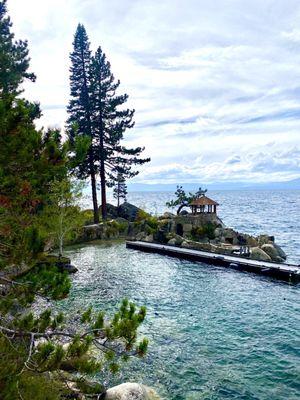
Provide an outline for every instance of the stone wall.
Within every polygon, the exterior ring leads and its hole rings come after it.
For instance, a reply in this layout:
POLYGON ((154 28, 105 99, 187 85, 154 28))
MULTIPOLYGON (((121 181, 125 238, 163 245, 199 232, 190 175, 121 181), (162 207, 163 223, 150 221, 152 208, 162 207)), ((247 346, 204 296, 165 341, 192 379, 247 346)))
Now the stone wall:
POLYGON ((223 227, 224 225, 221 220, 217 215, 212 213, 210 214, 203 213, 203 214, 192 215, 192 214, 174 216, 171 221, 169 232, 174 233, 180 235, 184 237, 189 236, 193 228, 197 227, 201 227, 206 225, 209 223, 213 224, 217 227, 218 226, 223 227))

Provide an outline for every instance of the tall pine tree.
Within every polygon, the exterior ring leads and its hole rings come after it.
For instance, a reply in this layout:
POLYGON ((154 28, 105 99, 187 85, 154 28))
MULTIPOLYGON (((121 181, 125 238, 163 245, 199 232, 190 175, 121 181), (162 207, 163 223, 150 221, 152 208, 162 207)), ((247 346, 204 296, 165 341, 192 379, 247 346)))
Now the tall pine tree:
POLYGON ((91 56, 88 38, 84 26, 79 24, 75 34, 74 44, 74 50, 71 54, 71 98, 68 109, 70 115, 68 121, 69 135, 72 140, 77 136, 88 135, 90 139, 90 147, 87 158, 77 169, 77 176, 81 178, 91 177, 94 212, 94 222, 98 223, 98 208, 96 186, 96 175, 100 173, 102 219, 106 219, 107 215, 106 196, 106 187, 115 185, 118 174, 122 174, 126 179, 134 176, 139 173, 131 167, 150 161, 149 157, 145 159, 139 157, 144 149, 140 147, 128 149, 121 144, 125 131, 133 127, 134 110, 123 108, 128 98, 128 94, 120 95, 115 94, 121 82, 116 81, 111 71, 110 64, 99 46, 94 56, 91 56))
POLYGON ((71 99, 68 106, 69 117, 67 122, 70 141, 74 141, 76 136, 89 136, 91 144, 85 160, 77 166, 76 171, 77 177, 83 179, 90 177, 91 181, 94 215, 94 222, 99 223, 99 212, 98 208, 96 180, 97 168, 96 159, 94 149, 92 144, 93 140, 92 123, 92 112, 90 96, 90 79, 89 75, 90 71, 91 55, 87 33, 83 25, 79 24, 76 31, 73 44, 73 51, 70 56, 71 61, 70 78, 71 99))
POLYGON ((141 165, 151 160, 148 158, 144 159, 139 157, 144 148, 139 147, 131 149, 128 149, 120 144, 126 130, 134 126, 133 118, 134 114, 134 110, 123 108, 128 99, 128 94, 120 95, 116 93, 121 81, 116 81, 111 71, 110 63, 106 60, 107 59, 100 46, 92 58, 90 74, 91 83, 92 126, 94 137, 94 147, 99 160, 102 208, 102 216, 104 220, 107 214, 106 205, 106 185, 110 186, 116 183, 120 174, 124 179, 135 176, 139 172, 131 170, 133 166, 138 164, 141 165))
POLYGON ((127 187, 125 179, 122 175, 120 172, 117 177, 117 180, 113 190, 113 195, 114 197, 117 201, 117 206, 119 210, 120 205, 120 201, 123 199, 125 201, 126 201, 128 192, 127 191, 127 187))

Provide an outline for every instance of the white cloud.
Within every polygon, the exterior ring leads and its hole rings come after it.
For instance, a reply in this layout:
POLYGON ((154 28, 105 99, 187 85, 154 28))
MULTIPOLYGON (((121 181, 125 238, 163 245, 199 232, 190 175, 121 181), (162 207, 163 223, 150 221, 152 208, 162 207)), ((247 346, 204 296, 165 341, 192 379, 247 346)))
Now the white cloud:
POLYGON ((129 105, 136 109, 136 127, 125 135, 129 145, 146 145, 146 154, 152 157, 151 165, 144 166, 136 181, 152 182, 201 181, 210 182, 224 180, 255 181, 287 180, 300 176, 299 154, 300 148, 300 32, 299 28, 300 4, 298 0, 229 0, 224 7, 224 0, 166 0, 159 2, 152 0, 83 0, 43 0, 9 0, 9 7, 17 37, 29 39, 32 61, 32 69, 38 76, 37 84, 26 84, 27 97, 41 102, 44 115, 40 124, 63 127, 66 116, 65 108, 69 94, 68 83, 69 53, 72 47, 73 35, 78 22, 84 22, 94 49, 100 44, 110 59, 115 76, 121 79, 121 88, 130 95, 129 105))

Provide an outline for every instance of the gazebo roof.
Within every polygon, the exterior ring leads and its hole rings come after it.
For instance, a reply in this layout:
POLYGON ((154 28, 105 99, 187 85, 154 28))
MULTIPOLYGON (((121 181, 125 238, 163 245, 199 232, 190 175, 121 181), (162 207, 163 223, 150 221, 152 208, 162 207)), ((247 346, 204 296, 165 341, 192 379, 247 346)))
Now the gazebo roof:
POLYGON ((208 197, 204 195, 200 197, 195 199, 190 203, 188 204, 191 206, 201 206, 210 205, 214 205, 218 206, 220 204, 216 202, 208 197))

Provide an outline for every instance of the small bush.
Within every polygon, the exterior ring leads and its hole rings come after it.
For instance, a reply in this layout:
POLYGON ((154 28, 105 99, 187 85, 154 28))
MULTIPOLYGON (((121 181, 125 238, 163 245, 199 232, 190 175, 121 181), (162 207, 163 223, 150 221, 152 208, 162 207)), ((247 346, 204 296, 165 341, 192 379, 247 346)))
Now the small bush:
POLYGON ((215 239, 215 233, 214 235, 215 228, 216 228, 214 224, 210 222, 208 222, 208 223, 202 226, 198 227, 193 227, 191 233, 192 238, 196 240, 200 239, 204 239, 206 237, 211 240, 215 239))

